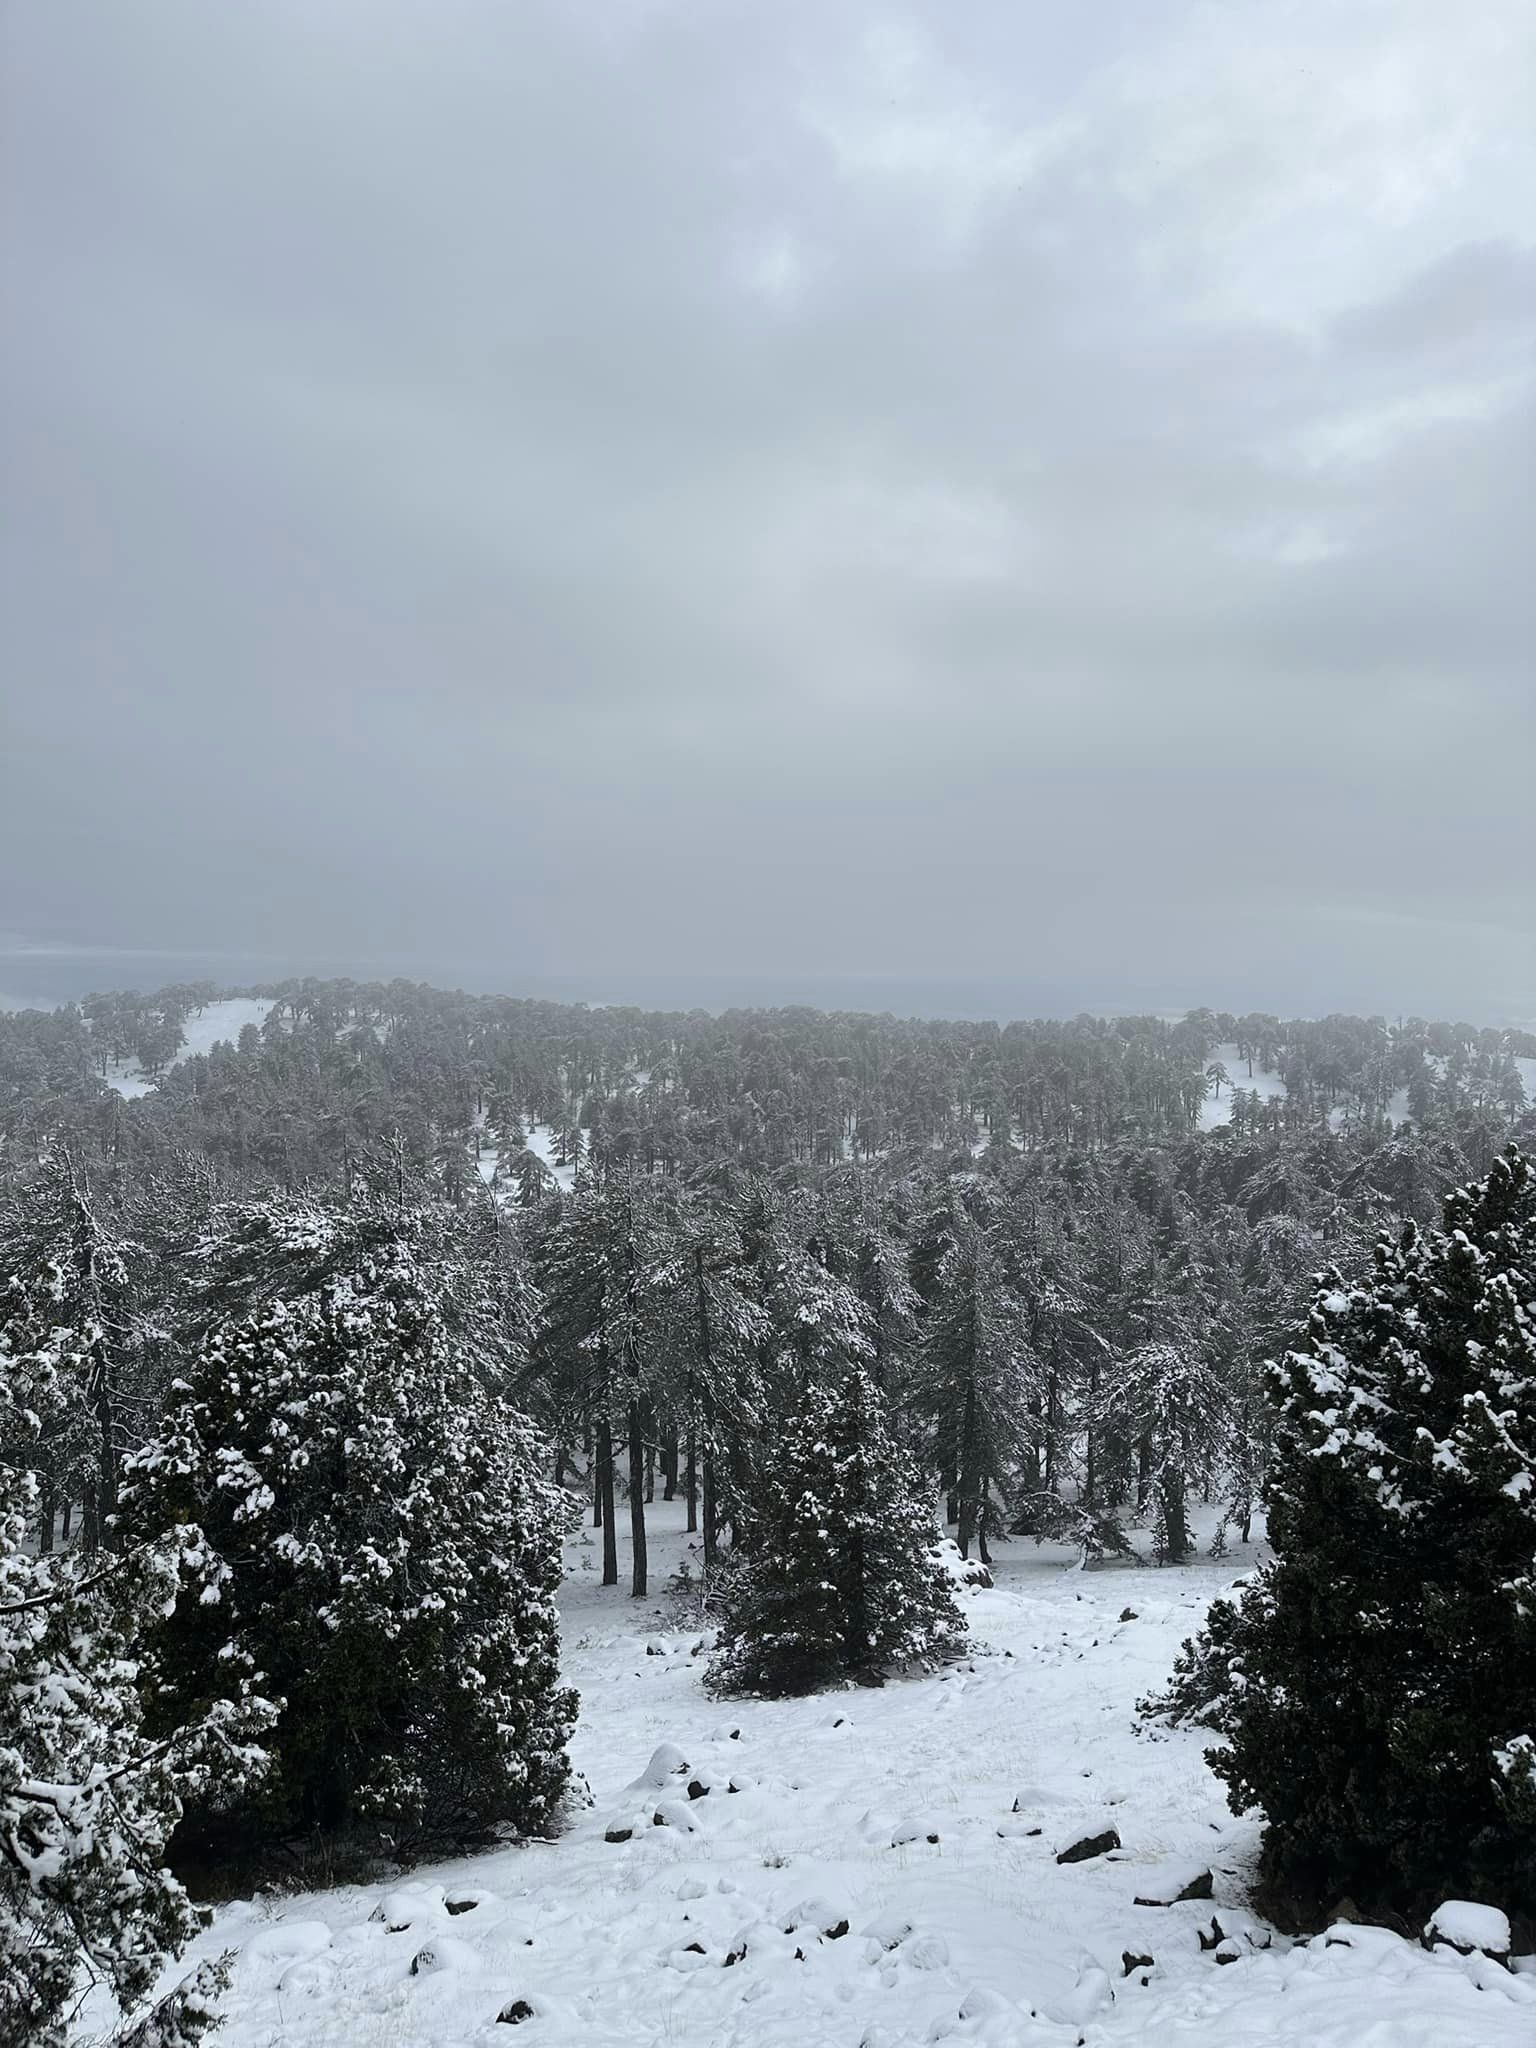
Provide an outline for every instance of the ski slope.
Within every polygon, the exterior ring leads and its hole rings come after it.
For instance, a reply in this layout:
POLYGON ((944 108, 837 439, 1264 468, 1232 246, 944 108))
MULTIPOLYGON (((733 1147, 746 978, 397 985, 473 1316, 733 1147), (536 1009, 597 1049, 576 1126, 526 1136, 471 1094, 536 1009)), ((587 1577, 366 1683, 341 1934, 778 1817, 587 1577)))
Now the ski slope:
MULTIPOLYGON (((591 1533, 572 1544, 563 1599, 567 1674, 583 1695, 572 1755, 594 1798, 559 1841, 496 1850, 358 1888, 223 1907, 196 1953, 239 1949, 221 2048, 821 2048, 909 2048, 939 2042, 1054 2048, 1529 2048, 1536 2035, 1536 1978, 1355 1926, 1299 1947, 1263 1927, 1242 1904, 1257 1828, 1233 1819, 1203 1761, 1201 1735, 1141 1732, 1133 1702, 1164 1679, 1180 1642, 1246 1559, 1174 1569, 1071 1571, 1063 1553, 1007 1546, 992 1590, 967 1595, 977 1654, 959 1668, 918 1680, 785 1702, 714 1702, 702 1691, 698 1627, 599 1584, 591 1533), (1058 1863, 1059 1850, 1113 1826, 1123 1847, 1081 1862, 1058 1863), (1167 1905, 1137 1904, 1209 1872, 1212 1897, 1167 1905)), ((684 1553, 679 1506, 654 1509, 653 1561, 668 1570, 684 1553)))

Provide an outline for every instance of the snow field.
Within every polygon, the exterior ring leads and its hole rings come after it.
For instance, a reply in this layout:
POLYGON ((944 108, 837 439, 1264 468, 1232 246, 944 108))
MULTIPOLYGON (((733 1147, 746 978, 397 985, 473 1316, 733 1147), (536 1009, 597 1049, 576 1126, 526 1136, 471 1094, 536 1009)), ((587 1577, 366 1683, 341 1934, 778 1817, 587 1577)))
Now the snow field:
POLYGON ((1261 1069, 1256 1061, 1253 1074, 1249 1075, 1246 1059, 1241 1056, 1236 1043, 1222 1043, 1214 1049, 1205 1065, 1219 1063, 1225 1067, 1230 1084, 1222 1083, 1219 1094, 1208 1092, 1200 1104, 1199 1129, 1205 1131, 1230 1123, 1232 1087, 1239 1088, 1266 1101, 1282 1098, 1287 1094, 1285 1083, 1278 1073, 1261 1069))
MULTIPOLYGON (((1134 1699, 1163 1682, 1180 1642, 1244 1560, 1166 1570, 1069 1571, 1065 1554, 1010 1544, 999 1553, 995 1588, 965 1594, 978 1654, 926 1679, 783 1702, 714 1702, 701 1689, 702 1637, 665 1608, 598 1585, 591 1532, 572 1543, 564 1595, 566 1674, 583 1695, 572 1759, 594 1798, 559 1841, 508 1848, 409 1873, 388 1883, 224 1908, 196 1953, 239 1948, 222 2048, 906 2048, 947 2041, 1036 2048, 1529 2048, 1536 2035, 1536 1982, 1485 1959, 1350 1925, 1298 1947, 1261 1924, 1241 1903, 1258 1830, 1232 1818, 1202 1759, 1202 1734, 1137 1733, 1134 1699), (1123 1845, 1073 1862, 1057 1859, 1112 1829, 1123 1845)), ((654 1584, 684 1553, 680 1504, 655 1507, 654 1584)))
MULTIPOLYGON (((188 1058, 207 1055, 218 1042, 235 1043, 247 1022, 260 1027, 274 1006, 270 998, 227 998, 208 1003, 201 1011, 189 1014, 184 1025, 181 1048, 169 1065, 175 1065, 188 1058)), ((123 1097, 138 1098, 152 1091, 156 1084, 144 1078, 138 1066, 121 1062, 110 1062, 104 1080, 123 1097)))

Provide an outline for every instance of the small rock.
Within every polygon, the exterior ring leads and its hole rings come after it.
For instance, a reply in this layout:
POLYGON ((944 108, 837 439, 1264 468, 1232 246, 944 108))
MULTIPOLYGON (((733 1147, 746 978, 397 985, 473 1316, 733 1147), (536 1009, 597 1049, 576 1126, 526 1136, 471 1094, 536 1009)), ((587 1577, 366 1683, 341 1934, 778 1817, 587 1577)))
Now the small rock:
POLYGON ((1137 1611, 1129 1607, 1127 1607, 1120 1612, 1119 1621, 1123 1624, 1139 1618, 1137 1611))
POLYGON ((1197 1872, 1177 1870, 1168 1873, 1160 1881, 1147 1883, 1144 1890, 1136 1894, 1134 1903, 1141 1906, 1166 1907, 1187 1901, 1208 1900, 1213 1896, 1213 1874, 1208 1868, 1197 1872))
POLYGON ((498 2023, 517 2024, 535 2017, 535 2008, 525 1999, 519 1998, 504 2006, 497 2016, 498 2023))
POLYGON ((1123 1976, 1128 1977, 1137 1969, 1151 1969, 1154 1965, 1154 1957, 1136 1954, 1126 1950, 1122 1955, 1123 1976))
POLYGON ((1084 1837, 1058 1852, 1055 1859, 1058 1865, 1072 1864, 1099 1856, 1122 1846, 1121 1839, 1117 1830, 1112 1827, 1100 1833, 1084 1837))
POLYGON ((689 1781, 687 1788, 687 1793, 690 1800, 697 1800, 708 1796, 710 1787, 696 1778, 689 1781))
POLYGON ((693 1942, 685 1946, 684 1952, 699 1955, 704 1955, 706 1951, 703 1945, 697 1942, 693 1942))
POLYGON ((1509 1918, 1497 1908, 1470 1901, 1452 1900, 1438 1906, 1421 1933, 1422 1944, 1427 1950, 1439 1945, 1449 1946, 1464 1955, 1479 1952, 1502 1964, 1508 1964, 1512 1942, 1509 1918))
POLYGON ((1227 1938, 1217 1919, 1213 1916, 1210 1926, 1209 1934, 1204 1930, 1197 1930, 1201 1951, 1210 1952, 1219 1947, 1227 1938))
POLYGON ((631 1827, 612 1827, 606 1831, 604 1839, 607 1843, 616 1844, 630 1841, 633 1831, 631 1827))
POLYGON ((458 1916, 476 1909, 479 1903, 476 1898, 445 1898, 444 1905, 445 1911, 451 1916, 458 1916))
POLYGON ((1235 1941, 1227 1940, 1219 1944, 1214 1953, 1214 1960, 1219 1965, 1231 1964, 1241 1959, 1241 1951, 1235 1941))

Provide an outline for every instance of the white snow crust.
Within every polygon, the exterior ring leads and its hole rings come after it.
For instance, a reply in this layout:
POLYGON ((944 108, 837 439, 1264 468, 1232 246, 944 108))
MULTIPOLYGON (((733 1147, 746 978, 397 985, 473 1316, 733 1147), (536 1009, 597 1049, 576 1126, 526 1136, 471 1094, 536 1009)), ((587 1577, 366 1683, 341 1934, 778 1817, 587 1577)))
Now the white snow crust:
MULTIPOLYGON (((1341 1926, 1305 1945, 1292 1944, 1244 1907, 1258 1826, 1233 1819, 1203 1759, 1207 1733, 1138 1731, 1134 1700, 1164 1682, 1179 1645, 1247 1558, 1175 1569, 1071 1571, 1068 1552, 1000 1546, 993 1588, 964 1595, 977 1653, 951 1670, 883 1687, 780 1702, 710 1700, 701 1687, 700 1625, 619 1588, 599 1587, 591 1532, 571 1544, 563 1600, 566 1675, 583 1695, 572 1759, 594 1795, 560 1840, 502 1848, 362 1887, 223 1907, 191 1956, 240 1950, 219 2048, 902 2048, 944 2042, 1030 2048, 1529 2048, 1536 2036, 1536 1977, 1370 1927, 1341 1926), (1057 1865, 1057 1845, 1112 1824, 1123 1847, 1085 1862, 1057 1865), (1146 1907, 1134 1900, 1178 1891, 1169 1878, 1210 1870, 1213 1898, 1146 1907)), ((652 1511, 655 1584, 684 1553, 680 1503, 652 1511)))

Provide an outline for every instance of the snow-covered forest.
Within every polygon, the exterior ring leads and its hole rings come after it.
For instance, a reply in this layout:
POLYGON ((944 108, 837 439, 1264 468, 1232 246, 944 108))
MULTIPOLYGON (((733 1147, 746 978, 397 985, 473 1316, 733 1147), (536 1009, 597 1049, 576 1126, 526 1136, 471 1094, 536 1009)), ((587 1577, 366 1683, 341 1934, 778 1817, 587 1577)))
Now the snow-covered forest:
POLYGON ((497 2039, 507 2023, 547 2041, 1355 2041, 1366 2014, 1397 2044, 1513 2044, 1536 2022, 1535 1730, 1536 1234, 1530 1037, 1445 1023, 1214 1015, 998 1026, 789 1011, 669 1015, 314 981, 225 994, 205 984, 0 1016, 0 1428, 5 1520, 0 1540, 0 2041, 194 2042, 222 2012, 240 2041, 497 2039))

